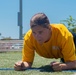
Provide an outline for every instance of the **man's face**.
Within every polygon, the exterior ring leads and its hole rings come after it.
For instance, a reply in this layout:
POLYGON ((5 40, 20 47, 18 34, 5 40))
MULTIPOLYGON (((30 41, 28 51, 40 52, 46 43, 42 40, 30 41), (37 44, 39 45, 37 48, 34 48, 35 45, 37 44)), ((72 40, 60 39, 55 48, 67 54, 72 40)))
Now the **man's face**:
POLYGON ((36 40, 41 44, 48 41, 49 40, 51 36, 51 32, 50 28, 45 28, 41 26, 36 26, 32 28, 31 27, 33 35, 36 40))

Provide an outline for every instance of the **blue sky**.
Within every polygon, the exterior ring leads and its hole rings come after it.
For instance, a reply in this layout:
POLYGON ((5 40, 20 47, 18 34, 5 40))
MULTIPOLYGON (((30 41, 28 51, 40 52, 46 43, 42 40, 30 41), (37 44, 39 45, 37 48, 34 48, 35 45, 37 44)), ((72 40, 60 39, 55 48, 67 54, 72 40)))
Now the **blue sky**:
MULTIPOLYGON (((76 18, 76 0, 23 0, 23 33, 25 33, 30 29, 30 25, 28 24, 30 24, 30 20, 33 15, 39 12, 44 12, 48 17, 50 21, 50 23, 59 23, 61 19, 62 20, 66 20, 64 19, 69 18, 70 14, 75 20, 76 18)), ((2 35, 1 34, 0 38, 5 37, 10 37, 14 39, 18 39, 19 37, 19 28, 17 24, 17 12, 19 12, 19 0, 0 0, 0 32, 2 35)))

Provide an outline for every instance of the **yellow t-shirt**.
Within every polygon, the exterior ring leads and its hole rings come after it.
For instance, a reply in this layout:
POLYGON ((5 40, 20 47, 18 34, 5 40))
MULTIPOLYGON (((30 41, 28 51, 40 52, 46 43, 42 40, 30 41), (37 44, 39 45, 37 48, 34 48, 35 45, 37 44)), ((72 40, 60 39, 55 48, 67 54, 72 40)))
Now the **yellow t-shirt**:
POLYGON ((35 51, 41 56, 47 58, 57 58, 55 59, 60 58, 64 58, 65 62, 69 61, 73 61, 76 60, 75 51, 75 46, 73 40, 73 36, 72 35, 68 30, 63 24, 51 24, 52 30, 52 35, 49 41, 45 43, 42 44, 42 45, 38 43, 35 39, 32 34, 32 31, 30 30, 27 32, 24 38, 24 46, 22 52, 22 60, 24 61, 33 62, 35 53, 35 51))

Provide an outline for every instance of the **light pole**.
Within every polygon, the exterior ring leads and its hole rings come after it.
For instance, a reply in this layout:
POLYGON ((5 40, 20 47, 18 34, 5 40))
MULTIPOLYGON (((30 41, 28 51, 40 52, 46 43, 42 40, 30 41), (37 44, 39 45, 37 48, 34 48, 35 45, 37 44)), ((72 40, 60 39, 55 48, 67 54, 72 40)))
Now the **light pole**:
POLYGON ((18 19, 19 32, 19 39, 22 40, 23 38, 23 31, 22 20, 23 22, 22 17, 22 0, 19 0, 19 4, 20 2, 19 6, 18 19))
POLYGON ((0 32, 0 36, 1 38, 1 34, 0 32))

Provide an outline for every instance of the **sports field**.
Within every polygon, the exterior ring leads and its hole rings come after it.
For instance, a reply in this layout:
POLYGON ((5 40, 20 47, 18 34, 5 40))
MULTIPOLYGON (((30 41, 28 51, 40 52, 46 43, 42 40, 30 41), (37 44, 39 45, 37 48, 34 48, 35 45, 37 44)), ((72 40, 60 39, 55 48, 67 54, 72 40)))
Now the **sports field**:
MULTIPOLYGON (((60 72, 50 72, 48 69, 50 68, 45 65, 47 65, 52 61, 56 60, 54 59, 46 59, 41 57, 36 54, 33 65, 33 67, 34 67, 37 69, 34 69, 23 71, 7 70, 0 70, 0 75, 75 75, 75 72, 64 72, 66 71, 60 72), (43 70, 38 70, 37 68, 39 68, 40 66, 43 70), (43 68, 44 68, 45 69, 43 69, 43 68)), ((13 68, 14 63, 17 61, 21 60, 21 52, 16 51, 18 52, 13 51, 15 52, 6 52, 0 53, 0 68, 13 68)), ((57 61, 59 61, 58 59, 57 61)))

